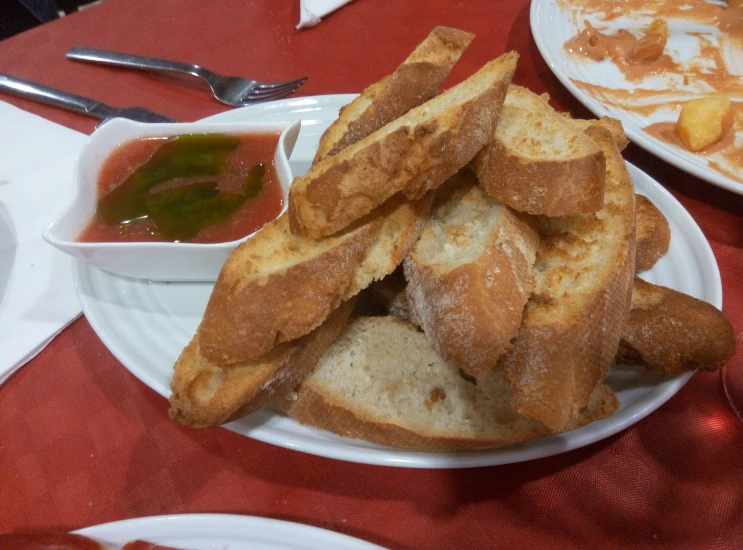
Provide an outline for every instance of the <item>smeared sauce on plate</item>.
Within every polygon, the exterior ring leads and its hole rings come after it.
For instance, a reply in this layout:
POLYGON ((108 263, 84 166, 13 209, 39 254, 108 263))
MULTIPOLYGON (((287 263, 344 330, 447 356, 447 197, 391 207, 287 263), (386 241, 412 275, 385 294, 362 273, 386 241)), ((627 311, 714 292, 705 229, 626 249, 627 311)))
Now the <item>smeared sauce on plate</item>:
POLYGON ((131 141, 118 147, 105 162, 98 177, 98 201, 95 215, 78 239, 83 242, 178 242, 215 243, 232 241, 251 234, 280 213, 283 205, 283 193, 275 170, 273 157, 279 137, 278 133, 261 134, 199 134, 181 135, 170 138, 144 138, 131 141))
MULTIPOLYGON (((713 94, 726 95, 732 99, 735 112, 733 130, 725 134, 722 140, 702 152, 710 167, 743 183, 743 143, 734 135, 743 131, 743 119, 740 115, 743 98, 743 67, 737 65, 743 58, 743 0, 720 2, 693 0, 678 2, 663 0, 559 0, 561 6, 580 30, 577 35, 565 43, 564 49, 574 57, 596 62, 608 59, 621 71, 629 85, 625 88, 614 88, 571 78, 575 85, 604 104, 643 116, 649 116, 659 112, 679 112, 685 101, 713 94), (698 52, 692 59, 674 59, 668 52, 659 21, 665 21, 673 27, 681 20, 688 29, 678 30, 695 42, 698 52), (657 84, 645 85, 644 79, 663 74, 673 83, 666 89, 658 89, 657 84), (633 18, 626 28, 616 29, 619 19, 623 26, 626 17, 633 18), (701 25, 709 27, 709 32, 702 32, 701 25), (658 56, 661 43, 664 49, 658 56)), ((649 125, 642 129, 649 135, 663 142, 686 149, 673 131, 675 119, 649 125)))
POLYGON ((670 56, 664 54, 667 38, 667 26, 663 20, 655 20, 644 34, 639 37, 625 29, 621 29, 612 34, 602 33, 587 21, 584 22, 585 29, 564 44, 564 48, 572 54, 579 54, 595 61, 600 61, 609 57, 622 71, 628 80, 637 81, 649 75, 671 70, 675 65, 670 56))

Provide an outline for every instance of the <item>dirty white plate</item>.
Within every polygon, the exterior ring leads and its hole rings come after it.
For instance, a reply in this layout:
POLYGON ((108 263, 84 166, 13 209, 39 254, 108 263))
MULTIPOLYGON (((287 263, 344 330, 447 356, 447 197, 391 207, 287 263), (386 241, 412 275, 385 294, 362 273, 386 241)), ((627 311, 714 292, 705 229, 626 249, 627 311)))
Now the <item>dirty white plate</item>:
MULTIPOLYGON (((743 194, 743 172, 738 169, 740 181, 711 167, 708 160, 720 161, 719 153, 708 157, 693 153, 683 148, 662 141, 644 132, 643 128, 657 122, 674 122, 678 119, 679 109, 662 109, 647 115, 637 113, 612 104, 612 100, 603 96, 600 90, 586 91, 576 84, 575 80, 611 89, 630 90, 637 86, 649 90, 666 91, 672 86, 687 91, 695 86, 695 81, 688 86, 673 84, 674 76, 666 75, 646 78, 640 84, 630 83, 610 60, 595 62, 572 55, 563 48, 564 43, 577 34, 584 17, 575 17, 576 7, 561 7, 559 0, 533 0, 530 9, 530 25, 538 49, 552 71, 564 86, 585 106, 597 116, 612 116, 622 121, 626 135, 631 141, 670 164, 713 184, 739 194, 743 194)), ((669 35, 666 50, 676 62, 712 62, 700 59, 698 43, 700 32, 715 43, 718 30, 711 27, 680 20, 669 20, 669 35)), ((646 28, 652 19, 652 14, 639 12, 615 18, 608 22, 600 22, 600 27, 613 32, 620 29, 637 30, 646 28)), ((683 97, 687 92, 671 92, 668 97, 683 97)), ((743 142, 743 132, 738 132, 736 144, 743 142)), ((585 17, 595 23, 595 17, 585 17)), ((736 101, 743 101, 743 97, 737 97, 736 101)))
MULTIPOLYGON (((613 370, 607 381, 621 399, 621 408, 610 417, 567 433, 548 437, 504 449, 473 452, 443 453, 414 452, 389 448, 358 440, 346 439, 327 432, 304 426, 278 412, 264 410, 224 426, 249 437, 307 453, 360 463, 421 468, 459 468, 512 463, 553 455, 593 443, 625 429, 655 410, 678 391, 691 375, 668 379, 650 375, 643 370, 622 367, 613 370)), ((100 270, 84 262, 76 261, 74 268, 78 296, 84 312, 95 332, 123 365, 148 386, 164 396, 169 396, 173 366, 182 349, 191 339, 203 315, 212 287, 209 283, 162 283, 121 277, 100 270)), ((670 252, 642 276, 651 282, 671 287, 721 307, 722 295, 720 276, 714 256, 704 236, 690 215, 662 186, 638 169, 629 165, 637 191, 647 196, 668 218, 672 233, 670 252)), ((356 96, 350 95, 331 95, 277 101, 225 112, 209 120, 251 120, 265 122, 302 119, 302 128, 290 161, 295 176, 305 173, 312 161, 321 133, 337 116, 338 109, 356 96)))
POLYGON ((102 542, 120 545, 137 540, 141 540, 184 550, 315 550, 331 548, 341 550, 382 550, 379 546, 338 533, 302 524, 261 517, 215 514, 187 514, 148 517, 124 520, 85 528, 74 532, 102 542))

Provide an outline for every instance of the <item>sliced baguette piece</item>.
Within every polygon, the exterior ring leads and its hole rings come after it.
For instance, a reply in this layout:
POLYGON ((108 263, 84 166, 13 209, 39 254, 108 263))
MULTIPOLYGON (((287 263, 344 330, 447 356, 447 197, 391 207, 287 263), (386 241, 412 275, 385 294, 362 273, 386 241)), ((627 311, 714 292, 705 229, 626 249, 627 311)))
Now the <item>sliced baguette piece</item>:
MULTIPOLYGON (((472 384, 460 375, 456 366, 440 358, 423 334, 410 324, 391 317, 364 317, 353 319, 323 356, 312 373, 304 379, 297 391, 272 402, 300 422, 350 438, 357 438, 394 447, 436 452, 503 447, 550 434, 544 425, 518 414, 510 405, 510 388, 501 370, 491 371, 472 384)), ((618 406, 618 400, 610 389, 602 383, 594 392, 588 405, 568 428, 574 428, 611 415, 618 406)))
POLYGON ((599 119, 572 119, 568 113, 560 113, 565 119, 577 129, 584 132, 590 127, 601 127, 609 131, 614 139, 616 145, 621 153, 628 146, 629 141, 624 132, 622 124, 620 120, 610 117, 603 117, 599 119))
POLYGON ((523 87, 511 85, 508 90, 499 122, 489 146, 485 147, 477 156, 473 164, 481 185, 489 194, 518 211, 536 215, 561 216, 595 212, 601 208, 604 196, 605 160, 603 150, 581 130, 572 125, 549 105, 547 97, 537 95, 523 87))
POLYGON ((610 132, 598 125, 591 125, 586 133, 603 148, 607 165, 605 199, 603 208, 595 214, 558 218, 544 218, 535 268, 536 282, 534 293, 527 305, 519 333, 504 361, 506 375, 514 390, 513 407, 524 415, 541 421, 553 430, 564 430, 587 404, 594 389, 606 376, 616 354, 630 310, 635 254, 635 196, 631 178, 610 132))
POLYGON ((725 365, 735 355, 736 343, 734 329, 723 313, 710 304, 672 289, 651 284, 635 276, 632 297, 632 309, 619 348, 617 363, 641 364, 651 371, 670 376, 675 376, 694 369, 715 370, 725 365))
POLYGON ((433 97, 437 92, 439 86, 474 38, 473 34, 449 27, 437 26, 431 32, 393 73, 368 87, 355 99, 340 110, 339 117, 322 135, 313 163, 317 163, 325 157, 334 155, 344 148, 358 141, 433 97))
POLYGON ((277 345, 303 336, 318 326, 346 297, 357 266, 380 230, 383 219, 377 216, 333 237, 316 241, 291 234, 285 214, 263 227, 255 236, 241 244, 227 259, 217 280, 198 331, 200 352, 207 361, 222 366, 258 359, 277 345))
POLYGON ((518 333, 524 307, 533 289, 534 281, 531 271, 538 246, 538 237, 534 229, 507 207, 486 194, 469 171, 461 171, 439 190, 431 216, 418 241, 404 261, 404 268, 412 319, 422 327, 433 347, 445 360, 450 360, 471 376, 480 376, 495 367, 498 360, 510 347, 510 342, 518 333))
POLYGON ((289 193, 289 215, 292 232, 317 238, 333 234, 364 216, 396 193, 404 191, 409 198, 421 198, 427 191, 435 188, 469 162, 488 141, 497 122, 507 87, 515 70, 518 54, 511 52, 491 61, 468 79, 386 125, 365 138, 347 147, 334 156, 328 157, 313 165, 305 176, 295 178, 289 193))
POLYGON ((671 235, 670 227, 668 221, 662 213, 646 196, 636 194, 636 249, 635 272, 637 273, 651 269, 669 250, 671 235))
POLYGON ((339 235, 317 241, 290 233, 286 215, 266 226, 256 236, 242 244, 227 260, 214 288, 199 330, 201 351, 205 358, 218 365, 226 365, 259 358, 278 344, 299 338, 319 325, 340 302, 351 298, 376 279, 381 279, 393 271, 418 237, 430 210, 431 196, 414 201, 399 196, 381 206, 366 221, 339 235))
POLYGON ((382 216, 382 225, 375 238, 367 249, 353 272, 350 285, 344 296, 345 300, 351 298, 374 282, 384 278, 393 272, 401 263, 411 248, 419 238, 429 216, 433 200, 433 192, 426 194, 423 198, 415 200, 406 199, 403 195, 396 196, 378 209, 386 214, 382 216))
POLYGON ((347 321, 354 305, 352 300, 343 303, 316 329, 301 338, 278 346, 261 358, 224 367, 216 365, 203 357, 200 348, 200 336, 198 332, 183 351, 175 365, 171 388, 169 416, 174 420, 193 427, 201 428, 219 425, 234 420, 261 409, 277 395, 282 395, 292 390, 315 365, 325 350, 335 339, 347 321))

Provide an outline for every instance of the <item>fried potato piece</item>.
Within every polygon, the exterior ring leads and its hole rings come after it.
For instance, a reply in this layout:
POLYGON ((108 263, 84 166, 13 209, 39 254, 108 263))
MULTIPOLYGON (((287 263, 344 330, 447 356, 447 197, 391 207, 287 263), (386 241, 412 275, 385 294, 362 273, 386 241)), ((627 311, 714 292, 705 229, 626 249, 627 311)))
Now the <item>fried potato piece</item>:
POLYGON ((730 99, 726 97, 716 96, 696 99, 687 102, 683 107, 675 128, 677 135, 688 149, 695 152, 706 148, 720 140, 725 133, 731 121, 732 112, 730 99))

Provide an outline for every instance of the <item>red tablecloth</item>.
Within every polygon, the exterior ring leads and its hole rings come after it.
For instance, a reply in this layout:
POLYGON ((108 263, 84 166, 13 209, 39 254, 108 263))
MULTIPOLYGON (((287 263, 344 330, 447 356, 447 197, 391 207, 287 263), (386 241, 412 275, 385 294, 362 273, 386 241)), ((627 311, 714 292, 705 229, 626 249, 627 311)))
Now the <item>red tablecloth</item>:
MULTIPOLYGON (((125 518, 191 512, 221 512, 281 518, 331 529, 394 548, 574 547, 743 548, 743 429, 726 402, 719 373, 697 375, 663 407, 624 432, 580 450, 522 464, 458 471, 397 469, 345 463, 270 446, 218 428, 199 431, 169 421, 166 401, 138 381, 113 358, 83 318, 77 321, 0 389, 0 531, 28 528, 76 528, 125 518)), ((507 49, 521 54, 515 82, 551 95, 554 105, 580 115, 588 114, 554 78, 540 56, 529 33, 528 1, 456 0, 356 0, 311 29, 297 32, 298 1, 254 0, 107 0, 102 4, 0 43, 0 70, 116 104, 139 104, 188 122, 226 109, 196 84, 179 86, 168 80, 139 73, 94 67, 66 61, 63 52, 77 44, 192 61, 223 72, 276 81, 307 74, 303 95, 356 92, 391 71, 436 24, 472 30, 478 36, 445 83, 449 87, 507 49)), ((668 187, 696 219, 713 247, 723 276, 724 310, 740 334, 743 329, 743 197, 725 192, 672 168, 631 146, 626 156, 668 187)), ((94 120, 5 96, 1 99, 75 129, 90 133, 94 120)), ((728 368, 743 369, 743 345, 728 368)))

